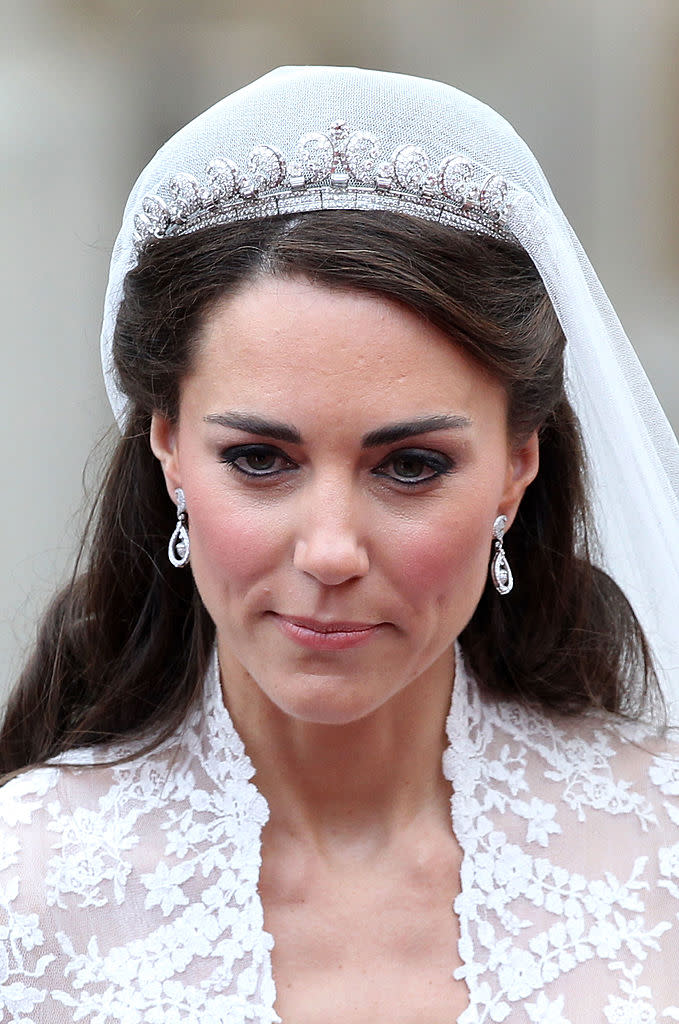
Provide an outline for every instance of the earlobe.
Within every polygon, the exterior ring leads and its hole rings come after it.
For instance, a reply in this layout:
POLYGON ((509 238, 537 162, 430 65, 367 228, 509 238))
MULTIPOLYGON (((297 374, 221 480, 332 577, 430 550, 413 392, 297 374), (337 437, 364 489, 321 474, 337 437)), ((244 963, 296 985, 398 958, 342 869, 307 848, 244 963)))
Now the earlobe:
POLYGON ((153 453, 161 464, 169 496, 174 501, 175 490, 181 485, 178 463, 175 430, 175 426, 165 417, 156 412, 152 417, 150 432, 150 446, 153 453))

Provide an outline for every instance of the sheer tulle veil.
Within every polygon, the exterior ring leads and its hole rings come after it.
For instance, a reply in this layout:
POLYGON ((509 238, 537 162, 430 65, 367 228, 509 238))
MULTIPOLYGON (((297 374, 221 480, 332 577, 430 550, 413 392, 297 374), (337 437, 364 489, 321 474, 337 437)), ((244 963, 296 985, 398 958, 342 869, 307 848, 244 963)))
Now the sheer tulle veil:
POLYGON ((102 330, 102 356, 109 398, 122 428, 127 410, 111 361, 112 337, 125 274, 136 264, 138 249, 148 236, 186 232, 222 220, 327 208, 392 209, 457 226, 516 239, 531 256, 544 281, 567 338, 567 388, 582 426, 590 466, 592 499, 600 544, 599 561, 627 593, 651 641, 668 702, 679 706, 679 446, 633 350, 581 246, 560 209, 534 156, 506 121, 487 106, 448 85, 402 75, 349 68, 280 68, 228 97, 191 122, 159 150, 133 187, 113 253, 102 330))

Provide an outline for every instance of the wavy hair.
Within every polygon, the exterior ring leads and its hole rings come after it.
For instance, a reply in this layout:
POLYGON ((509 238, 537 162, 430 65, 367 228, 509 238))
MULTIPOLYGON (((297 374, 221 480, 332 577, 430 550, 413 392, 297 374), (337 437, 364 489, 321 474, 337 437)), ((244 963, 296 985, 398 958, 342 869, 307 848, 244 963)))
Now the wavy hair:
POLYGON ((178 728, 202 682, 215 631, 188 572, 175 572, 165 554, 175 518, 159 465, 149 447, 150 420, 155 410, 172 420, 177 418, 182 380, 191 373, 200 326, 216 303, 259 275, 299 275, 328 286, 373 292, 405 305, 439 328, 504 385, 508 396, 508 430, 514 440, 539 430, 541 469, 525 495, 505 543, 509 559, 518 571, 512 597, 500 599, 489 582, 459 641, 471 668, 489 691, 573 715, 593 706, 635 718, 662 701, 647 642, 632 608, 616 583, 593 563, 596 546, 588 510, 584 454, 578 424, 565 394, 563 375, 564 336, 541 279, 527 253, 511 243, 391 213, 331 211, 215 226, 150 244, 126 279, 114 339, 115 366, 131 410, 104 479, 74 577, 52 603, 39 629, 38 640, 12 694, 0 736, 0 773, 10 773, 78 747, 126 737, 147 736, 149 750, 178 728))

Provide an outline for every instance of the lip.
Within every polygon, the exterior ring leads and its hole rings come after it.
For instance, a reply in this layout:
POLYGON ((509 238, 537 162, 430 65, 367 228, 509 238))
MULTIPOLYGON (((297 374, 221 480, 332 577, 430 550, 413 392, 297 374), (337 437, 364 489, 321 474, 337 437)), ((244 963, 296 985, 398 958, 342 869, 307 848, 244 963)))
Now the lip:
POLYGON ((372 639, 382 624, 369 623, 345 620, 337 621, 327 621, 295 616, 293 617, 273 613, 276 623, 285 636, 302 646, 313 650, 326 651, 344 650, 364 645, 372 639))

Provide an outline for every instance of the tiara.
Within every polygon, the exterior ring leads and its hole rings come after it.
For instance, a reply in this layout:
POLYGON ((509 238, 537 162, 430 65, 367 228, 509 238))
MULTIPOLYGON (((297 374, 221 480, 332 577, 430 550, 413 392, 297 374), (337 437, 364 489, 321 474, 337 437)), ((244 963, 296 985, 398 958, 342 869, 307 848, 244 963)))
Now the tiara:
POLYGON ((202 181, 188 173, 177 173, 159 185, 158 192, 143 197, 142 212, 134 217, 134 246, 139 253, 150 240, 191 232, 212 224, 321 209, 377 209, 405 213, 510 240, 515 237, 505 224, 513 187, 505 180, 460 154, 450 154, 433 167, 425 150, 416 144, 402 144, 384 161, 378 137, 367 131, 349 129, 344 121, 337 121, 325 132, 310 132, 298 140, 292 159, 286 160, 279 150, 269 145, 257 145, 250 151, 244 171, 225 155, 207 163, 202 181))

